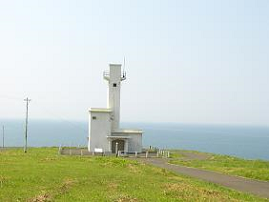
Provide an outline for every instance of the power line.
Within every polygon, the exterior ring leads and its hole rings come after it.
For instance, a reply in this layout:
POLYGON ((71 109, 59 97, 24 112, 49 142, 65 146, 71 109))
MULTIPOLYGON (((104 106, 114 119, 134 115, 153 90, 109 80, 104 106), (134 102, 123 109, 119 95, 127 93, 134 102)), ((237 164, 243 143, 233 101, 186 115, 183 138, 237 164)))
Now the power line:
POLYGON ((15 100, 19 100, 22 98, 20 97, 13 96, 7 95, 1 95, 0 93, 0 98, 3 99, 8 99, 15 100))
MULTIPOLYGON (((86 128, 80 126, 80 124, 78 124, 75 122, 67 119, 62 116, 55 114, 55 111, 53 111, 49 108, 42 106, 43 109, 46 109, 42 111, 44 111, 49 114, 53 116, 55 119, 56 120, 60 121, 64 123, 68 123, 68 125, 74 128, 80 129, 83 133, 88 134, 88 131, 84 129, 86 128)), ((26 109, 25 132, 25 149, 27 149, 27 145, 28 127, 28 107, 30 101, 32 101, 28 98, 27 98, 23 100, 26 101, 26 109), (27 100, 28 99, 28 102, 27 100)), ((1 98, 15 100, 20 100, 21 98, 15 96, 7 95, 1 95, 0 93, 0 100, 1 98)))
POLYGON ((76 122, 71 120, 69 120, 67 119, 62 116, 61 116, 57 114, 49 108, 43 106, 42 108, 44 112, 45 110, 46 112, 46 113, 54 117, 52 118, 57 121, 59 121, 63 123, 67 123, 74 128, 79 129, 84 132, 88 134, 88 131, 84 129, 86 128, 79 126, 81 125, 76 122))

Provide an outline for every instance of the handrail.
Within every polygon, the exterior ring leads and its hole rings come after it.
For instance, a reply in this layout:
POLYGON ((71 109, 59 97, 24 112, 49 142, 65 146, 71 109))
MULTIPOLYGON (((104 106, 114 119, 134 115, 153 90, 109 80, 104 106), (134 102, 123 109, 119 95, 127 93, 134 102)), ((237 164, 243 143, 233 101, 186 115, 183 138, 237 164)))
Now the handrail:
MULTIPOLYGON (((108 71, 104 71, 103 74, 103 78, 109 81, 110 79, 110 72, 108 71)), ((126 73, 125 71, 121 77, 121 81, 126 80, 126 73)))
POLYGON ((104 71, 103 74, 103 78, 107 80, 111 79, 110 78, 110 74, 109 71, 104 71))

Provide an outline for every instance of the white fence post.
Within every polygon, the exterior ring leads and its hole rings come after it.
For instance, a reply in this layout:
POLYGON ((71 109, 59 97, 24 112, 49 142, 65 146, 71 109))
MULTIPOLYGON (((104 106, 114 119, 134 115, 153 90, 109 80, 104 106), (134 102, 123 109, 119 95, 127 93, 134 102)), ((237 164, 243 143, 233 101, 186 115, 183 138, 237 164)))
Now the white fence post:
POLYGON ((61 153, 61 145, 59 146, 58 155, 62 154, 61 153))
POLYGON ((118 157, 118 143, 117 141, 115 147, 116 157, 118 157))

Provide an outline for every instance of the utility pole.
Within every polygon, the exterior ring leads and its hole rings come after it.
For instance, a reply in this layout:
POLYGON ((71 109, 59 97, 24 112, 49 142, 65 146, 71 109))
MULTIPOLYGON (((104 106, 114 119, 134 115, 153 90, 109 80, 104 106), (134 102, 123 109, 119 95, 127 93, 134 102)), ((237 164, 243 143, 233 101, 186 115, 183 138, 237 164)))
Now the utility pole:
POLYGON ((26 103, 26 113, 25 128, 25 140, 24 153, 27 153, 27 143, 28 129, 28 110, 29 102, 31 101, 28 97, 25 99, 24 100, 26 103))
POLYGON ((5 140, 5 127, 3 125, 2 130, 3 131, 2 135, 3 133, 2 142, 3 140, 2 144, 3 150, 5 146, 4 142, 5 140))

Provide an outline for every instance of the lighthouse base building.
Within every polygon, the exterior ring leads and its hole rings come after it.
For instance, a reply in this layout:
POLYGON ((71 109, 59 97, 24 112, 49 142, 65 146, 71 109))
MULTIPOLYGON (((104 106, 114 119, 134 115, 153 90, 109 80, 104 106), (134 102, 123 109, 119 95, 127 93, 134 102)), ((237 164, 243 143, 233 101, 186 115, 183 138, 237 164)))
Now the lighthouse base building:
POLYGON ((142 153, 142 130, 134 129, 124 129, 120 128, 120 94, 121 82, 126 79, 126 73, 121 71, 121 64, 109 64, 110 68, 109 71, 105 71, 103 75, 104 79, 108 82, 108 95, 107 108, 89 108, 89 127, 88 150, 91 152, 101 151, 107 153, 115 153, 120 150, 123 153, 142 153))

